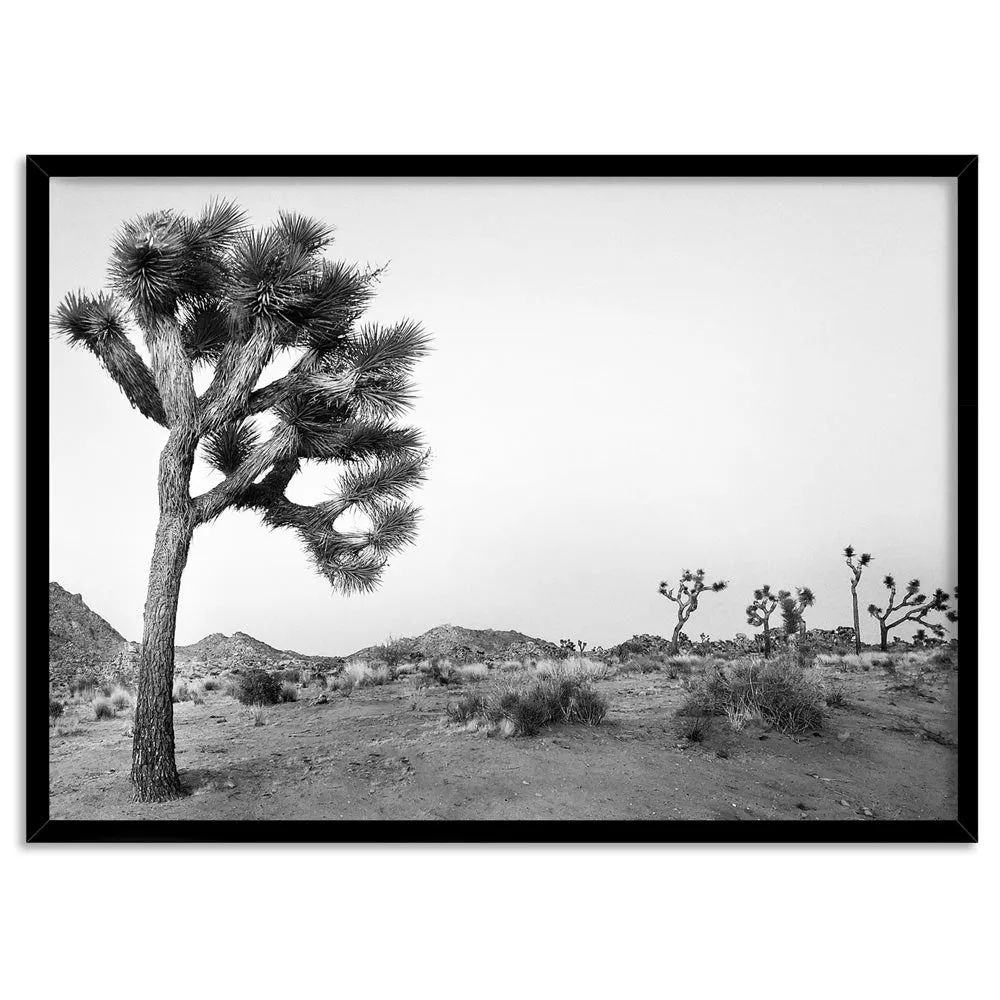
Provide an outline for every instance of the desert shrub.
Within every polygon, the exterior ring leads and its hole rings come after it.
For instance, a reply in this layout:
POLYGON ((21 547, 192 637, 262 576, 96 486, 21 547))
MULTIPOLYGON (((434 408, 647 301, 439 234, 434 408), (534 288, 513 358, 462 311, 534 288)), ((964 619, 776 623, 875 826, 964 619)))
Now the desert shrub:
POLYGON ((49 713, 50 723, 54 725, 58 719, 62 716, 65 710, 65 707, 63 703, 55 699, 50 698, 50 706, 49 713))
POLYGON ((390 667, 396 667, 408 660, 418 660, 419 655, 413 644, 412 640, 404 639, 397 639, 390 636, 385 643, 374 648, 374 658, 390 667))
POLYGON ((663 656, 647 655, 633 655, 621 663, 620 671, 627 674, 645 674, 658 672, 663 668, 665 659, 663 656))
POLYGON ((486 708, 485 701, 481 693, 475 692, 464 693, 455 703, 449 703, 446 708, 446 713, 449 720, 454 723, 463 724, 485 714, 486 708))
POLYGON ((742 710, 752 716, 759 716, 765 725, 783 732, 800 732, 822 726, 824 697, 821 688, 807 677, 792 657, 778 657, 761 663, 755 660, 739 661, 727 667, 710 669, 693 688, 677 714, 682 717, 696 718, 704 716, 725 715, 742 710))
POLYGON ((266 707, 262 704, 256 703, 249 706, 249 715, 255 727, 261 727, 266 725, 268 720, 268 713, 266 707))
POLYGON ((298 689, 296 684, 286 681, 281 685, 279 697, 282 703, 293 702, 298 700, 298 689))
POLYGON ((583 686, 578 690, 572 709, 572 721, 576 721, 589 726, 599 725, 607 715, 609 708, 607 700, 600 694, 588 686, 583 686))
POLYGON ((536 735, 544 724, 552 720, 549 712, 548 701, 545 696, 536 690, 516 700, 507 712, 507 717, 513 725, 515 735, 526 736, 536 735))
POLYGON ((191 700, 191 690, 187 681, 174 681, 172 699, 174 703, 177 703, 191 700))
POLYGON ((839 684, 831 684, 827 689, 825 693, 825 702, 828 707, 844 707, 847 703, 846 693, 843 686, 839 684))
POLYGON ((929 666, 941 668, 955 668, 957 665, 957 655, 953 650, 947 649, 939 649, 932 654, 926 661, 929 666))
POLYGON ((460 669, 456 667, 448 660, 441 658, 434 658, 420 676, 424 685, 439 685, 443 686, 454 685, 460 685, 463 681, 460 669))
POLYGON ((242 684, 242 677, 230 675, 225 678, 223 685, 223 689, 225 694, 238 700, 242 684))
POLYGON ((293 667, 279 671, 277 676, 283 681, 297 684, 301 682, 302 678, 302 670, 298 667, 293 667))
POLYGON ((540 677, 533 672, 526 671, 518 675, 499 674, 487 685, 467 692, 446 707, 449 721, 462 723, 481 718, 489 727, 501 725, 514 736, 534 736, 543 725, 552 722, 578 723, 597 725, 605 718, 608 708, 606 700, 587 683, 570 676, 549 675, 540 677))
POLYGON ((110 696, 110 700, 113 706, 116 711, 121 711, 132 706, 132 695, 128 690, 121 686, 115 686, 112 690, 110 696))
POLYGON ((354 676, 346 675, 336 678, 331 684, 331 689, 338 691, 343 697, 350 697, 356 686, 356 682, 354 676))
POLYGON ((281 695, 281 683, 277 677, 262 669, 257 668, 251 670, 241 678, 236 696, 241 704, 257 706, 277 704, 281 695))
POLYGON ((694 743, 704 742, 710 732, 712 719, 707 715, 699 715, 695 716, 682 716, 678 728, 678 735, 682 738, 694 743))
POLYGON ((110 699, 102 695, 95 697, 91 704, 93 709, 95 719, 100 720, 114 718, 116 713, 110 699))
POLYGON ((207 692, 219 690, 223 687, 223 683, 221 679, 216 677, 207 677, 203 682, 203 689, 207 692))
POLYGON ((754 714, 748 709, 744 707, 738 707, 734 705, 727 705, 725 708, 725 714, 729 722, 730 727, 733 731, 740 732, 755 718, 754 714))
POLYGON ((379 662, 373 663, 357 660, 352 660, 345 664, 335 687, 341 690, 348 690, 358 687, 377 686, 391 683, 397 679, 398 672, 395 666, 379 662))
POLYGON ((199 683, 190 686, 189 693, 189 697, 193 704, 198 705, 202 705, 205 701, 203 684, 199 683))
POLYGON ((459 666, 456 671, 463 682, 476 681, 484 680, 488 675, 489 669, 485 663, 476 663, 459 666))
POLYGON ((108 698, 110 697, 113 689, 113 687, 109 682, 103 681, 97 685, 97 689, 101 696, 108 698))

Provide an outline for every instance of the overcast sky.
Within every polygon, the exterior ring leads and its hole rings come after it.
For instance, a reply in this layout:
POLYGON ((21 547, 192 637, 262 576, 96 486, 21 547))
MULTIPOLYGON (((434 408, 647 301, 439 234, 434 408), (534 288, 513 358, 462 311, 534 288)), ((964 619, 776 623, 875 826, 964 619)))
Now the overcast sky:
MULTIPOLYGON (((313 571, 294 532, 268 531, 253 512, 230 512, 196 532, 181 592, 177 642, 242 630, 281 648, 332 655, 446 623, 609 645, 644 632, 670 635, 676 610, 656 589, 686 566, 731 581, 727 592, 706 596, 686 631, 720 637, 751 631, 742 612, 756 586, 812 586, 819 600, 807 622, 822 627, 851 624, 850 589, 841 549, 850 542, 876 556, 861 585, 863 637, 875 642, 879 630, 863 607, 883 601, 882 575, 920 579, 926 589, 955 586, 954 181, 499 181, 51 180, 51 307, 69 290, 102 288, 109 244, 121 219, 164 207, 194 213, 213 196, 236 197, 259 226, 284 209, 320 217, 338 227, 330 256, 375 264, 391 260, 369 317, 381 323, 415 317, 433 334, 435 351, 417 370, 421 397, 411 417, 434 449, 429 481, 417 496, 425 515, 417 545, 396 556, 376 594, 342 598, 313 571)), ((138 639, 156 520, 156 466, 166 432, 134 411, 89 353, 50 343, 50 575, 131 639, 138 639)), ((288 491, 299 502, 319 501, 337 481, 334 468, 314 467, 288 491)), ((202 465, 192 487, 199 493, 219 478, 202 465)))

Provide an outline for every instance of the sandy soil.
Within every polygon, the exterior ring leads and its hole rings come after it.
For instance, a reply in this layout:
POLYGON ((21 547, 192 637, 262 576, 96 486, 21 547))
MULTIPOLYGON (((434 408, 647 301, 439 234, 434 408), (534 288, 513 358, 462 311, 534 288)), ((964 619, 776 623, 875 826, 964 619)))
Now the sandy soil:
POLYGON ((60 727, 79 730, 76 735, 53 735, 50 742, 51 817, 78 819, 782 819, 805 821, 820 819, 952 819, 956 813, 956 671, 942 670, 927 675, 919 691, 892 689, 901 682, 877 670, 840 675, 850 704, 830 709, 823 730, 796 738, 754 730, 733 733, 725 719, 716 719, 706 743, 690 744, 679 738, 675 710, 686 695, 681 682, 659 674, 619 677, 597 684, 611 701, 611 713, 600 727, 552 725, 535 738, 508 738, 446 725, 443 710, 456 689, 431 688, 414 708, 414 678, 404 677, 389 685, 358 690, 348 699, 330 692, 328 704, 312 705, 318 689, 303 689, 300 701, 269 708, 267 725, 256 728, 236 700, 220 692, 207 692, 205 704, 175 704, 178 765, 190 796, 171 803, 143 806, 130 802, 130 742, 123 719, 95 721, 87 705, 70 708, 60 727))

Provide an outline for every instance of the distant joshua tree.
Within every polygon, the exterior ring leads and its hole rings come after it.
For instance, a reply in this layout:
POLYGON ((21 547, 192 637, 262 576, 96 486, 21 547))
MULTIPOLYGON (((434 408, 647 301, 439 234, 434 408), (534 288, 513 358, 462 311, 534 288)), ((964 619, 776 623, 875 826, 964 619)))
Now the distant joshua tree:
POLYGON ((769 658, 771 650, 770 625, 770 618, 782 599, 791 595, 785 590, 776 595, 772 593, 769 585, 765 584, 753 592, 754 601, 746 607, 747 623, 754 626, 763 628, 764 644, 764 657, 769 658))
POLYGON ((577 656, 582 657, 588 645, 587 641, 579 640, 560 639, 559 649, 563 656, 577 656))
POLYGON ((273 225, 251 230, 243 212, 233 203, 216 202, 194 219, 166 209, 124 223, 112 248, 109 271, 112 293, 67 295, 52 320, 57 334, 93 353, 136 410, 167 430, 158 476, 159 518, 148 582, 136 704, 131 777, 138 801, 164 801, 183 794, 175 762, 172 699, 175 630, 180 584, 194 530, 231 508, 256 510, 266 526, 295 530, 317 570, 343 593, 371 591, 378 583, 388 556, 414 540, 419 513, 405 498, 424 477, 428 455, 417 430, 394 423, 414 399, 409 373, 430 344, 417 323, 407 320, 386 328, 356 324, 373 294, 379 272, 325 260, 322 253, 332 241, 332 229, 317 221, 284 212, 273 225), (343 466, 337 494, 311 507, 295 503, 285 494, 303 459, 343 466), (192 498, 189 485, 199 443, 203 459, 224 477, 213 489, 192 498), (269 362, 294 351, 289 372, 258 389, 257 384, 269 362), (212 383, 198 397, 192 371, 201 364, 213 369, 212 383), (148 366, 129 338, 141 334, 151 359, 148 366), (264 436, 253 420, 266 413, 270 419, 264 436), (337 524, 346 515, 350 529, 337 524))
POLYGON ((778 595, 782 613, 784 631, 789 638, 795 635, 805 636, 806 626, 803 612, 815 604, 815 596, 809 587, 796 588, 796 594, 794 598, 788 591, 780 591, 778 595))
POLYGON ((907 585, 900 602, 896 605, 897 585, 892 575, 887 575, 883 582, 889 593, 888 603, 884 610, 871 603, 868 608, 868 613, 880 623, 880 647, 883 652, 888 650, 888 633, 893 629, 907 622, 917 623, 927 628, 940 639, 944 634, 944 628, 940 623, 927 621, 927 616, 933 613, 943 613, 950 621, 954 612, 948 609, 949 594, 938 587, 930 599, 920 592, 920 580, 912 579, 907 585), (900 613, 894 620, 890 620, 896 613, 900 613))
POLYGON ((861 652, 861 642, 859 608, 857 592, 863 569, 870 564, 873 558, 870 553, 863 553, 856 559, 854 546, 848 545, 844 550, 845 561, 851 570, 852 574, 851 586, 855 643, 855 651, 858 656, 861 652))
POLYGON ((670 648, 670 655, 676 655, 679 651, 680 643, 683 627, 697 609, 700 595, 705 591, 717 593, 725 589, 728 585, 726 581, 719 581, 709 584, 705 582, 705 570, 699 569, 693 573, 685 568, 676 588, 669 587, 667 581, 662 581, 659 586, 659 593, 677 605, 677 623, 673 631, 670 648))

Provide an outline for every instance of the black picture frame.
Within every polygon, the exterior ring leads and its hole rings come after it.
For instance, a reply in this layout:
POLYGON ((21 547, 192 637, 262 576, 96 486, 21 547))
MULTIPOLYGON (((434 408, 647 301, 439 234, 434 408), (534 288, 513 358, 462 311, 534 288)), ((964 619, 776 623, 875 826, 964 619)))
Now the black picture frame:
MULTIPOLYGON (((29 155, 26 160, 26 370, 47 370, 49 329, 49 179, 53 177, 392 177, 423 178, 510 177, 794 178, 956 178, 958 447, 957 462, 958 561, 962 580, 962 676, 958 707, 958 807, 956 820, 892 821, 584 820, 490 821, 276 821, 52 820, 49 815, 47 717, 31 708, 43 703, 49 682, 34 658, 26 664, 26 840, 31 843, 98 842, 579 843, 965 843, 978 841, 977 384, 978 279, 978 158, 974 155, 826 155, 642 156, 620 155, 542 156, 357 156, 226 155, 182 156, 29 155)), ((26 500, 26 529, 33 546, 26 563, 26 648, 36 649, 39 636, 47 633, 48 537, 47 508, 37 503, 40 483, 48 493, 48 379, 32 380, 27 393, 31 494, 26 500)))

